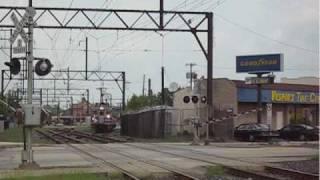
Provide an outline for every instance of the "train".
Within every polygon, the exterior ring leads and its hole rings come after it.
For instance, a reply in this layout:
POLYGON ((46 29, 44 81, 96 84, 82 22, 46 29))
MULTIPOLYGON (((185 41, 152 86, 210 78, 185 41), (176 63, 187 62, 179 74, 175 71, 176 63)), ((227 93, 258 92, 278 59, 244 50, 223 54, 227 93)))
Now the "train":
POLYGON ((108 133, 112 132, 117 125, 118 123, 118 119, 112 115, 112 109, 110 108, 105 104, 101 103, 100 105, 94 107, 92 116, 91 117, 91 127, 94 131, 96 133, 108 133))

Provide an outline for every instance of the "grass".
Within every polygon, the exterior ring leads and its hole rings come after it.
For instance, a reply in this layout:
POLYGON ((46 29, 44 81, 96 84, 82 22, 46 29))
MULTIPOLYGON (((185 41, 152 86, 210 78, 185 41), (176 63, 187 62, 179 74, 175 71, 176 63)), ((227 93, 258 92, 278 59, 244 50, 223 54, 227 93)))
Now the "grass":
POLYGON ((73 174, 66 174, 54 175, 38 176, 34 176, 16 177, 8 178, 5 180, 45 180, 43 179, 48 180, 95 180, 118 179, 119 176, 110 177, 110 178, 105 176, 105 175, 92 174, 88 173, 77 173, 73 174))
MULTIPOLYGON (((22 127, 14 127, 16 128, 11 128, 7 129, 3 132, 0 133, 0 142, 23 142, 23 132, 22 127)), ((33 143, 42 144, 47 143, 51 143, 53 142, 46 140, 48 139, 43 138, 39 138, 38 139, 39 135, 35 136, 36 133, 37 132, 33 131, 33 143)))
POLYGON ((217 176, 221 176, 225 175, 225 168, 224 170, 223 166, 217 165, 215 166, 208 166, 207 169, 206 175, 209 177, 217 176))
POLYGON ((14 128, 6 129, 5 131, 0 133, 0 142, 23 142, 22 129, 21 127, 16 127, 18 128, 14 128))

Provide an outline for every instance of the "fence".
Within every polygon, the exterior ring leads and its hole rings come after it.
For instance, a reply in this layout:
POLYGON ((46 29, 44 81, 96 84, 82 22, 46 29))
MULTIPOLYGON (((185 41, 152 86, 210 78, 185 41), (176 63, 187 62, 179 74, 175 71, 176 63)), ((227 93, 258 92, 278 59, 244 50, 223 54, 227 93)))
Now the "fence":
POLYGON ((175 136, 179 134, 186 133, 192 133, 192 120, 196 115, 195 109, 177 109, 167 106, 158 106, 151 108, 145 109, 138 112, 123 114, 121 117, 121 134, 123 135, 142 138, 162 138, 168 136, 175 136))

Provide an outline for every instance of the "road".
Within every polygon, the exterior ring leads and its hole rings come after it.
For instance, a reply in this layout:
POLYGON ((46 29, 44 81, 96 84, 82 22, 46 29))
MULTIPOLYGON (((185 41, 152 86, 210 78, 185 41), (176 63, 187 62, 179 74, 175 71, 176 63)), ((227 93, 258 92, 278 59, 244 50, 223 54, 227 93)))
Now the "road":
MULTIPOLYGON (((285 161, 296 161, 309 159, 319 154, 318 153, 317 143, 305 143, 294 142, 290 143, 285 143, 274 145, 270 145, 266 143, 212 143, 208 146, 192 146, 187 143, 121 143, 99 144, 73 144, 69 145, 65 144, 44 145, 35 147, 35 161, 39 164, 41 168, 45 168, 47 172, 39 170, 36 172, 43 173, 47 173, 58 172, 59 169, 64 172, 68 172, 68 170, 84 170, 92 172, 114 172, 119 171, 118 167, 139 177, 146 177, 155 174, 165 174, 171 172, 180 173, 200 178, 205 172, 205 166, 211 166, 220 165, 238 167, 249 167, 253 169, 258 169, 265 165, 285 161)), ((13 170, 20 165, 20 159, 21 147, 14 147, 10 148, 0 148, 0 178, 11 174, 27 173, 21 170, 13 170)), ((6 145, 0 143, 0 147, 6 145)))

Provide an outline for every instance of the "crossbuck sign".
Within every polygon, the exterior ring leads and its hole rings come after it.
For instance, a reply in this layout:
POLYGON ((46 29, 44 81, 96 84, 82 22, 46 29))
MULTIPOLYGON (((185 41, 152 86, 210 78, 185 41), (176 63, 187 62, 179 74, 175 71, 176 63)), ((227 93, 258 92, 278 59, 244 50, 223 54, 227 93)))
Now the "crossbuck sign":
POLYGON ((23 28, 27 24, 29 17, 34 17, 36 13, 35 9, 31 7, 27 7, 29 8, 26 8, 26 11, 24 15, 20 21, 19 21, 17 17, 13 12, 11 15, 11 19, 13 22, 16 28, 14 31, 13 35, 10 38, 10 43, 13 44, 17 38, 19 34, 21 34, 20 35, 26 44, 27 44, 28 40, 28 38, 23 28))

